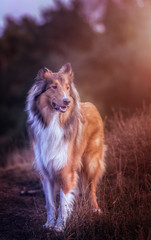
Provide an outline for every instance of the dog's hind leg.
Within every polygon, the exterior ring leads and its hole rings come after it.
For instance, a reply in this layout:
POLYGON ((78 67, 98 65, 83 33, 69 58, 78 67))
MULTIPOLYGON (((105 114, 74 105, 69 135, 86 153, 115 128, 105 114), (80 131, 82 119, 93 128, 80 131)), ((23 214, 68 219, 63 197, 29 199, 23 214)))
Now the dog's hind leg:
POLYGON ((92 179, 92 181, 90 183, 90 197, 91 205, 93 208, 93 212, 103 213, 102 212, 102 211, 99 207, 97 202, 96 193, 96 189, 97 183, 96 179, 92 179))
POLYGON ((102 154, 98 152, 94 153, 93 151, 89 151, 89 153, 88 154, 83 157, 85 157, 84 161, 85 165, 84 171, 85 179, 87 179, 87 183, 89 195, 90 201, 92 207, 94 212, 96 212, 101 213, 102 211, 99 207, 97 202, 96 191, 97 185, 99 181, 102 177, 104 173, 105 169, 104 161, 103 158, 103 154, 102 154))
POLYGON ((45 195, 46 204, 47 214, 47 220, 45 224, 44 223, 44 227, 49 228, 53 228, 55 224, 56 214, 55 198, 54 193, 55 195, 54 188, 54 184, 48 179, 50 178, 46 178, 42 180, 43 187, 45 195))

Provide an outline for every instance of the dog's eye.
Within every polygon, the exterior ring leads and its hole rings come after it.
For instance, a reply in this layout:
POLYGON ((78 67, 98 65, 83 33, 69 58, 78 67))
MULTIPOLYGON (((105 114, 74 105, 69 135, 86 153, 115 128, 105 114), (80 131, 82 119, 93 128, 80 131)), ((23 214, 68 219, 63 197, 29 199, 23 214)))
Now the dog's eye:
POLYGON ((71 87, 67 86, 66 89, 69 90, 69 88, 71 87))
POLYGON ((57 89, 57 86, 55 85, 51 87, 54 89, 57 89))

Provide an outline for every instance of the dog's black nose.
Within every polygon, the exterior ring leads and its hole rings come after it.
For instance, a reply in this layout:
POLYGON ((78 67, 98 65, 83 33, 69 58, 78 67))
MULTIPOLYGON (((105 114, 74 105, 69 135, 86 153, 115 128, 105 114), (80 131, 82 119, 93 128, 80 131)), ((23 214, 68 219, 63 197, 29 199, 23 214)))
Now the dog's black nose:
POLYGON ((67 106, 70 104, 70 99, 68 98, 63 98, 63 103, 66 107, 67 106))

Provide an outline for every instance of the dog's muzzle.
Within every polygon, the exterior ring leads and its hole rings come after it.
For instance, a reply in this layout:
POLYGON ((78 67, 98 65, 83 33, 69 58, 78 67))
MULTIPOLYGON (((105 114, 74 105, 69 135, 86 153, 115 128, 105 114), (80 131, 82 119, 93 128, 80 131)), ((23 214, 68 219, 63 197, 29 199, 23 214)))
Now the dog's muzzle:
POLYGON ((54 102, 52 102, 52 106, 54 110, 55 109, 57 111, 62 112, 60 113, 65 113, 67 109, 67 106, 64 105, 60 106, 54 102))

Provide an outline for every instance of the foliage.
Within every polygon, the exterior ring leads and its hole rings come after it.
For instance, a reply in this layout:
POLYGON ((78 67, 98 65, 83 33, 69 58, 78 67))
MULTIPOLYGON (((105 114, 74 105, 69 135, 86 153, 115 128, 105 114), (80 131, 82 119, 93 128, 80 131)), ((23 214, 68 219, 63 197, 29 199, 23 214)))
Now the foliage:
POLYGON ((47 66, 54 70, 66 61, 67 61, 68 49, 79 49, 82 51, 87 51, 90 47, 92 39, 91 37, 92 33, 91 29, 78 12, 78 5, 74 4, 72 8, 68 9, 60 4, 57 10, 48 9, 43 12, 43 22, 41 25, 37 24, 34 20, 26 17, 21 19, 18 23, 8 17, 5 30, 0 40, 1 51, 0 54, 0 76, 1 80, 0 85, 0 107, 1 111, 0 134, 5 135, 18 136, 23 129, 25 124, 24 105, 27 92, 32 84, 39 68, 47 66))
POLYGON ((54 71, 58 70, 64 62, 71 62, 75 75, 75 81, 82 100, 94 102, 104 116, 112 113, 111 108, 134 111, 136 107, 141 105, 144 99, 148 104, 151 99, 150 90, 151 92, 151 74, 150 65, 151 57, 150 52, 151 48, 150 19, 150 12, 151 6, 149 2, 143 8, 139 8, 135 1, 128 1, 118 4, 113 1, 108 1, 107 9, 105 13, 103 22, 107 31, 103 33, 98 33, 93 31, 82 12, 82 1, 73 1, 70 8, 65 7, 59 0, 55 9, 47 9, 42 12, 43 20, 41 24, 37 23, 34 19, 28 17, 20 19, 18 22, 9 17, 6 22, 6 27, 0 39, 0 109, 1 113, 0 126, 1 142, 4 143, 8 142, 8 138, 15 139, 25 135, 25 115, 24 111, 26 95, 33 82, 38 70, 42 67, 46 66, 54 71))
POLYGON ((29 152, 25 149, 20 152, 21 156, 19 158, 19 151, 9 155, 8 165, 6 169, 0 171, 1 190, 0 188, 1 214, 0 225, 4 227, 0 233, 1 239, 7 239, 11 238, 20 239, 75 239, 79 240, 88 239, 100 240, 109 239, 121 239, 126 240, 128 239, 149 240, 151 236, 150 230, 151 226, 150 217, 151 219, 151 203, 150 199, 151 193, 151 139, 150 135, 151 129, 151 108, 142 107, 144 108, 137 111, 131 116, 124 119, 121 113, 115 115, 111 120, 106 122, 106 127, 105 138, 108 149, 106 157, 107 170, 103 180, 98 187, 97 195, 99 204, 103 210, 103 214, 99 215, 93 212, 88 203, 87 199, 88 195, 79 196, 72 217, 68 223, 64 233, 57 234, 55 231, 42 228, 42 224, 46 221, 46 210, 44 209, 45 201, 41 186, 36 173, 31 170, 31 165, 26 166, 29 161, 29 152), (19 196, 19 191, 23 190, 32 190, 41 188, 41 192, 38 191, 37 195, 29 195, 19 196), (19 168, 19 163, 23 164, 19 168), (9 165, 12 161, 12 167, 9 165), (23 153, 25 157, 21 157, 23 153))

